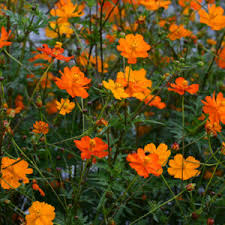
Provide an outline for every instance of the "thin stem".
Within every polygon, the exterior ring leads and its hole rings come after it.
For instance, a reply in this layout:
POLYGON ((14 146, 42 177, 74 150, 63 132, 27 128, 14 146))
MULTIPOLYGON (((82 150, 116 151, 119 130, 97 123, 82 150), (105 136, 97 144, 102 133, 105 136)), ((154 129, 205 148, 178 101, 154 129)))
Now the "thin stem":
POLYGON ((134 221, 130 223, 130 225, 134 225, 138 223, 137 222, 143 219, 157 210, 165 205, 166 205, 170 202, 176 199, 186 191, 187 190, 184 190, 182 191, 178 194, 174 196, 174 197, 159 205, 155 207, 147 213, 140 217, 134 221))

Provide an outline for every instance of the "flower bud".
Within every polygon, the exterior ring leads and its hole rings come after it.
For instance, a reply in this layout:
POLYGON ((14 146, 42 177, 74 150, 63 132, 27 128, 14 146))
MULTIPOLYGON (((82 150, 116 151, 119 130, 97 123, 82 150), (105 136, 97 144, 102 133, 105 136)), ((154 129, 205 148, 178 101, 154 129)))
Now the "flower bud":
POLYGON ((207 225, 214 225, 214 219, 212 218, 208 218, 207 223, 207 225))
POLYGON ((178 143, 176 142, 174 142, 171 147, 171 149, 176 151, 180 149, 178 148, 180 148, 178 143))
POLYGON ((193 220, 197 220, 199 218, 199 214, 198 214, 195 212, 193 212, 191 216, 193 220))
POLYGON ((186 190, 189 191, 193 191, 195 188, 196 184, 194 183, 188 183, 190 184, 186 185, 186 190))

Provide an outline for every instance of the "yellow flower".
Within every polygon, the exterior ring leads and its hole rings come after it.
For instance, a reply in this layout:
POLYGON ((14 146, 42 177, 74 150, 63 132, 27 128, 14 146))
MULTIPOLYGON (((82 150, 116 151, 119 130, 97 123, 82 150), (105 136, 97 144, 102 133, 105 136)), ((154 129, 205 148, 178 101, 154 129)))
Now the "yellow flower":
POLYGON ((127 98, 128 96, 127 92, 126 94, 123 86, 124 85, 119 84, 121 83, 114 82, 114 81, 110 79, 108 82, 104 81, 102 83, 105 88, 112 91, 113 94, 115 98, 121 100, 123 98, 127 98))
POLYGON ((44 202, 34 201, 36 202, 33 202, 31 207, 29 209, 29 215, 26 215, 26 225, 53 225, 52 219, 53 221, 55 217, 55 211, 54 213, 55 208, 52 206, 44 202))
POLYGON ((67 38, 70 38, 71 36, 74 32, 72 28, 71 29, 71 25, 68 21, 60 22, 60 23, 57 21, 58 22, 52 21, 49 23, 49 27, 46 28, 45 31, 47 37, 52 38, 57 38, 59 33, 61 35, 65 34, 67 38))
POLYGON ((178 179, 186 180, 199 175, 200 173, 201 172, 196 169, 200 166, 200 162, 193 157, 191 156, 187 157, 186 161, 185 159, 184 159, 182 154, 179 154, 175 155, 174 159, 169 161, 169 164, 168 173, 175 178, 180 178, 178 179))
POLYGON ((74 102, 70 102, 70 100, 68 99, 65 100, 61 98, 61 102, 56 101, 57 107, 58 110, 60 111, 59 114, 64 115, 71 112, 75 106, 75 103, 74 102))
POLYGON ((156 148, 156 147, 153 143, 149 143, 151 144, 147 144, 144 148, 145 153, 146 152, 153 153, 157 154, 159 158, 159 163, 163 166, 165 166, 171 153, 171 152, 172 151, 168 150, 168 146, 166 144, 162 143, 156 148))

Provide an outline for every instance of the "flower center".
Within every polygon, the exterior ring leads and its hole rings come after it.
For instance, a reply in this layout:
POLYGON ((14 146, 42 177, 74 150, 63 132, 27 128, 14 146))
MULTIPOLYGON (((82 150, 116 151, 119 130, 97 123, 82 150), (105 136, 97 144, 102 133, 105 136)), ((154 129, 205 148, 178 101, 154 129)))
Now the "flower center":
POLYGON ((137 43, 136 40, 133 40, 132 44, 131 42, 131 50, 134 51, 135 51, 137 47, 137 43))
POLYGON ((73 82, 77 82, 80 76, 78 75, 80 74, 73 74, 72 76, 72 80, 73 82))
POLYGON ((41 216, 41 214, 40 209, 36 208, 34 209, 35 213, 35 214, 37 218, 41 216))
POLYGON ((183 86, 188 86, 188 81, 186 80, 183 81, 183 86))
POLYGON ((151 161, 150 157, 147 155, 144 159, 144 165, 146 165, 150 163, 151 161))
POLYGON ((96 145, 96 141, 93 139, 91 139, 89 143, 89 149, 91 152, 96 145))

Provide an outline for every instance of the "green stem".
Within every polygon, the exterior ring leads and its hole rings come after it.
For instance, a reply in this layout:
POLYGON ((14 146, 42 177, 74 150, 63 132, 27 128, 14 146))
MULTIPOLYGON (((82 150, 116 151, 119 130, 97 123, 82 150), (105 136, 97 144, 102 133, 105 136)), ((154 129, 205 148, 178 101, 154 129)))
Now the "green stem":
POLYGON ((184 193, 186 190, 181 191, 179 194, 178 194, 174 196, 174 197, 159 205, 155 207, 147 213, 140 217, 134 221, 130 223, 130 225, 134 225, 138 223, 137 222, 143 219, 157 210, 165 205, 166 205, 170 202, 174 200, 184 193))
POLYGON ((182 161, 182 185, 183 183, 183 170, 184 160, 183 162, 184 158, 184 135, 185 135, 184 131, 185 121, 184 106, 184 94, 182 97, 182 156, 183 154, 182 161))
POLYGON ((14 145, 26 159, 38 172, 41 176, 47 183, 53 192, 56 196, 59 202, 60 202, 64 209, 66 209, 63 202, 61 200, 53 188, 43 174, 39 169, 37 165, 24 153, 22 149, 18 146, 13 137, 12 138, 12 142, 14 145))
MULTIPOLYGON (((175 195, 168 183, 162 173, 161 176, 161 177, 166 185, 173 196, 174 198, 175 195)), ((184 216, 184 212, 177 199, 175 199, 175 201, 179 208, 182 214, 186 221, 186 217, 184 216)))

